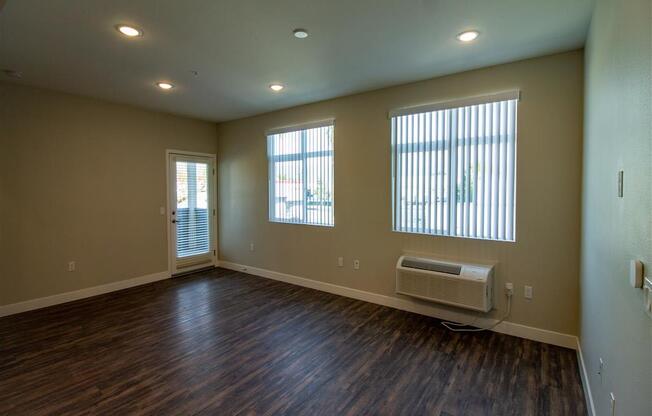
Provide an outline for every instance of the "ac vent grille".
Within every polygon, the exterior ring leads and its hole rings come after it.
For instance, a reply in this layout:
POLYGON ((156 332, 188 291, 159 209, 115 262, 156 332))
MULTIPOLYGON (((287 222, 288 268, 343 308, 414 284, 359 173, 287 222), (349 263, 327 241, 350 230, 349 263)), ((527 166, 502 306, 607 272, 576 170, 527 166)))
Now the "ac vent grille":
POLYGON ((456 262, 431 258, 423 258, 408 256, 400 256, 396 263, 396 278, 395 289, 396 293, 409 296, 423 300, 471 310, 486 312, 491 311, 493 296, 493 265, 456 262))
POLYGON ((401 264, 402 267, 429 271, 449 274, 459 276, 461 272, 462 268, 460 265, 456 265, 441 263, 436 262, 424 261, 420 259, 416 259, 404 258, 401 264))

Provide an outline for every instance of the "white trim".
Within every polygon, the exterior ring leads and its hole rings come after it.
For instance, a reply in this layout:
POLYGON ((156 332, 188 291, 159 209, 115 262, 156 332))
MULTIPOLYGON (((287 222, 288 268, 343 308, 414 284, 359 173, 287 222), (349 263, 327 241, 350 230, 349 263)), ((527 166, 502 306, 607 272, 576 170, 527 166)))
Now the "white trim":
POLYGON ((271 128, 265 131, 266 136, 274 135, 279 134, 290 132, 305 130, 314 128, 330 126, 334 126, 335 122, 335 117, 326 119, 314 121, 298 124, 271 128))
MULTIPOLYGON (((441 319, 460 322, 472 318, 476 319, 474 323, 480 325, 490 325, 498 321, 493 319, 481 318, 462 312, 456 312, 439 307, 435 304, 405 298, 400 298, 388 296, 323 282, 287 274, 225 261, 220 261, 219 266, 228 269, 244 272, 258 276, 318 290, 368 302, 441 319)), ((501 322, 493 331, 572 349, 577 349, 577 339, 575 335, 565 334, 509 322, 501 322)))
POLYGON ((594 416, 596 415, 594 403, 591 391, 590 386, 587 368, 583 356, 580 339, 577 337, 577 344, 576 348, 577 352, 578 364, 580 368, 580 375, 584 392, 586 403, 586 405, 589 416, 594 416))
POLYGON ((110 283, 106 284, 58 294, 11 304, 0 306, 0 317, 11 315, 73 301, 103 294, 150 283, 170 278, 168 271, 160 272, 125 280, 110 283))
POLYGON ((494 102, 510 100, 520 100, 520 90, 511 90, 502 92, 478 96, 469 97, 438 102, 405 107, 390 110, 388 114, 388 118, 412 114, 422 113, 446 109, 458 108, 473 105, 484 104, 494 102))
POLYGON ((191 151, 187 151, 175 149, 166 149, 166 156, 170 154, 172 154, 184 156, 196 156, 201 157, 216 158, 216 154, 212 153, 195 152, 191 151))

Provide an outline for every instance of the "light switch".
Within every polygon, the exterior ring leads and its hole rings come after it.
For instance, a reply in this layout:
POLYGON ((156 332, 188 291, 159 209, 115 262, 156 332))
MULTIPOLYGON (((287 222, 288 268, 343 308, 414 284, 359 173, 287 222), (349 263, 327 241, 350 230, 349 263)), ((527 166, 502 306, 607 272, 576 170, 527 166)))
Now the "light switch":
POLYGON ((638 260, 630 260, 630 270, 629 275, 630 284, 635 288, 643 288, 643 263, 638 260))

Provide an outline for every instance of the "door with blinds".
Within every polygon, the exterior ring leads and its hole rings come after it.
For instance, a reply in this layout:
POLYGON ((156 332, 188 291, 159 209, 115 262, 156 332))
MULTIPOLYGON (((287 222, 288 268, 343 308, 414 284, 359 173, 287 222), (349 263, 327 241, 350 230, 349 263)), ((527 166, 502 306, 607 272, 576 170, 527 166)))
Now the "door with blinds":
POLYGON ((169 191, 170 199, 169 204, 171 273, 175 274, 215 265, 216 259, 214 190, 215 178, 215 156, 206 156, 169 153, 169 191))

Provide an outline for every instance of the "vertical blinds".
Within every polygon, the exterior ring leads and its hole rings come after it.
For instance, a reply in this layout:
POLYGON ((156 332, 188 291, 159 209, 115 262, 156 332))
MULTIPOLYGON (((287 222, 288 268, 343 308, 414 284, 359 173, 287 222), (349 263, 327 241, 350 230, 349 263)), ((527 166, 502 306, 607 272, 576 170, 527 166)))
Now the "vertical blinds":
POLYGON ((412 113, 404 109, 391 114, 393 222, 394 231, 508 241, 515 241, 516 125, 518 92, 500 96, 492 96, 495 101, 474 103, 466 100, 455 105, 436 105, 417 109, 412 113))
POLYGON ((333 120, 292 129, 285 129, 269 132, 267 137, 269 170, 269 221, 327 226, 334 226, 333 191, 334 187, 333 164, 333 120))

